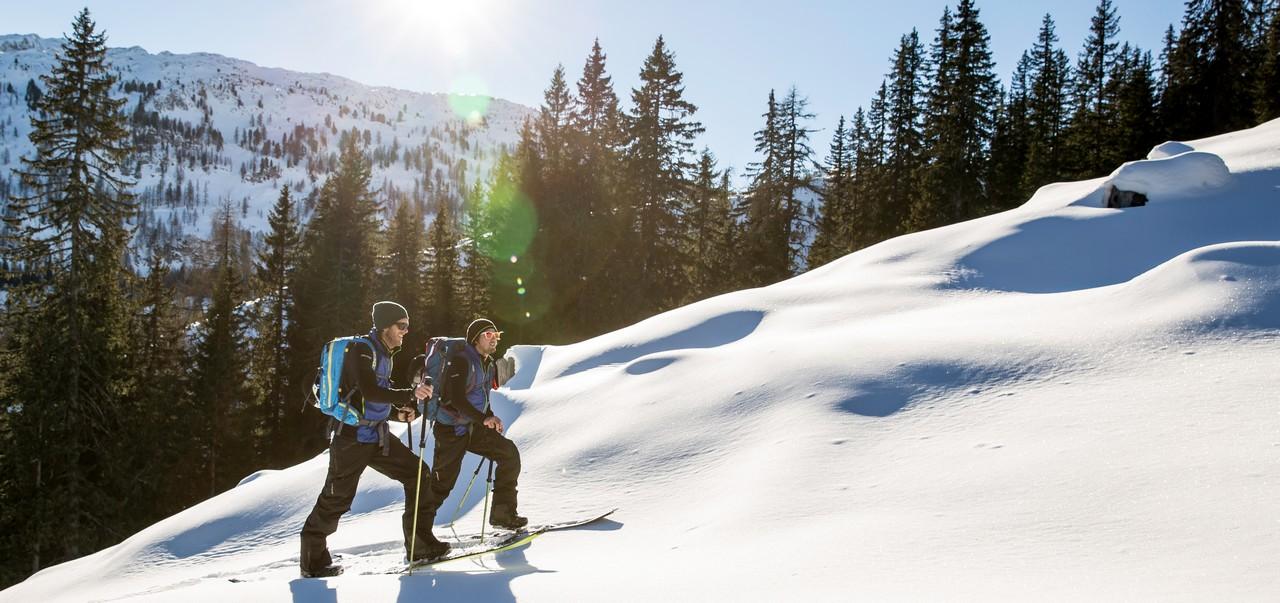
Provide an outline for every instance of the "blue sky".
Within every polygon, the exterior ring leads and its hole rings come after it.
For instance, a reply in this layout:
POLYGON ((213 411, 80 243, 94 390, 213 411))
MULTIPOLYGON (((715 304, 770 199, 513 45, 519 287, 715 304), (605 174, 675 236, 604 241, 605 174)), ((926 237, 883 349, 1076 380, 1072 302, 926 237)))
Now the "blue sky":
MULTIPOLYGON (((619 96, 626 101, 657 35, 663 35, 685 77, 687 99, 700 107, 697 116, 708 129, 699 142, 740 175, 754 158, 752 133, 759 128, 769 90, 796 86, 816 115, 811 145, 822 159, 838 117, 866 104, 882 79, 901 35, 917 27, 926 46, 932 38, 944 6, 956 4, 942 0, 738 2, 639 0, 627 2, 588 2, 568 0, 363 0, 286 0, 181 2, 148 0, 126 1, 0 0, 0 33, 34 33, 52 38, 66 32, 75 13, 86 4, 113 46, 141 46, 151 52, 213 52, 273 67, 342 75, 364 83, 427 92, 481 92, 536 107, 557 63, 563 63, 571 81, 576 81, 594 38, 600 38, 619 96)), ((1020 53, 1033 44, 1044 13, 1053 14, 1061 43, 1075 62, 1097 3, 1093 0, 997 2, 978 0, 982 19, 989 29, 999 77, 1006 81, 1020 53)), ((1185 3, 1177 0, 1113 0, 1120 16, 1120 37, 1158 54, 1166 26, 1179 24, 1185 3)))

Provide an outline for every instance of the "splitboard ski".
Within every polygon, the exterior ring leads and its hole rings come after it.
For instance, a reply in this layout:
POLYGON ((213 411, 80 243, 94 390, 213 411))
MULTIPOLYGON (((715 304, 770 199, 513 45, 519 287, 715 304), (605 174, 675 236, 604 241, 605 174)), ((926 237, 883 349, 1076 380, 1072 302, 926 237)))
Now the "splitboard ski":
POLYGON ((518 531, 498 530, 485 536, 482 541, 479 534, 461 535, 456 542, 451 542, 452 548, 446 555, 432 560, 422 561, 400 567, 388 573, 404 573, 414 569, 477 556, 511 550, 525 545, 546 532, 560 530, 587 525, 605 519, 617 510, 616 508, 600 515, 575 520, 530 526, 518 531))

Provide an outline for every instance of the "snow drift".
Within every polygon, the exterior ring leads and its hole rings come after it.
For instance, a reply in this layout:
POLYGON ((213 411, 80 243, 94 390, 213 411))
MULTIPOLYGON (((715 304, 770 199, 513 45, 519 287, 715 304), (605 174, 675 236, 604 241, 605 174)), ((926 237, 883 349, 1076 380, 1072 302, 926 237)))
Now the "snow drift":
MULTIPOLYGON (((46 570, 1 594, 0 600, 344 600, 602 600, 1161 599, 1275 599, 1280 568, 1280 415, 1275 408, 1280 352, 1280 126, 1280 122, 1192 143, 1168 157, 1126 164, 1108 178, 1044 187, 1020 209, 881 243, 784 283, 709 299, 575 345, 514 348, 520 372, 494 399, 523 455, 522 511, 538 522, 620 507, 604 525, 545 535, 525 548, 406 576, 382 575, 399 560, 400 487, 370 472, 331 546, 349 567, 346 576, 321 581, 297 578, 297 533, 323 480, 326 455, 285 470, 258 475, 241 486, 144 530, 114 548, 46 570), (1099 206, 1103 187, 1147 185, 1153 204, 1118 210, 1099 206)), ((479 528, 481 493, 462 501, 460 489, 444 509, 463 508, 458 530, 479 528)))

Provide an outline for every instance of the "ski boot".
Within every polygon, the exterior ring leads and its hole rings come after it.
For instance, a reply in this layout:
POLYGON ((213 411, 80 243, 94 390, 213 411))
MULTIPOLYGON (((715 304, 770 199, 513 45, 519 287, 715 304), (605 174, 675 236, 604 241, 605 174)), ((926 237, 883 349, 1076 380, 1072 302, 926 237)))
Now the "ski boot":
POLYGON ((512 530, 518 530, 525 527, 528 523, 528 519, 518 515, 514 506, 503 504, 494 504, 491 509, 491 514, 489 520, 491 526, 512 530))

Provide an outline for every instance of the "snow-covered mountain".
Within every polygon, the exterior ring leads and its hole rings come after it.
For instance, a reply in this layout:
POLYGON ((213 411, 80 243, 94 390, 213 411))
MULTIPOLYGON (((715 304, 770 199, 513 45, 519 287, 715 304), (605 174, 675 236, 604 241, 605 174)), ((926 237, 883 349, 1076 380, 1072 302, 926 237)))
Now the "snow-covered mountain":
MULTIPOLYGON (((619 508, 604 524, 545 535, 523 548, 404 575, 379 574, 400 561, 401 488, 370 470, 331 544, 349 570, 340 578, 303 580, 297 576, 298 532, 325 478, 326 454, 285 470, 255 474, 233 489, 144 530, 112 548, 43 571, 0 594, 0 601, 144 601, 605 600, 1274 600, 1280 596, 1280 301, 1280 120, 1249 130, 1157 149, 1106 178, 1046 186, 1020 209, 884 242, 784 283, 715 297, 572 346, 514 348, 519 373, 494 399, 522 453, 521 510, 537 523, 619 508), (1103 205, 1111 187, 1147 194, 1147 206, 1109 209, 1103 205)), ((458 487, 438 521, 460 504, 459 531, 478 531, 483 497, 478 486, 465 501, 458 487)))
MULTIPOLYGON (((514 148, 521 123, 533 110, 496 98, 422 93, 365 85, 342 77, 261 67, 245 61, 206 53, 178 55, 135 48, 110 48, 107 60, 120 79, 114 96, 128 98, 125 110, 139 155, 129 166, 141 200, 140 235, 143 241, 172 240, 188 235, 208 236, 210 218, 224 202, 240 210, 241 227, 258 234, 267 230, 266 218, 281 186, 287 184, 303 200, 318 188, 335 167, 340 137, 354 130, 373 159, 373 183, 390 209, 401 200, 418 198, 430 213, 432 193, 445 192, 458 199, 461 192, 484 177, 504 146, 514 148)), ((31 155, 28 91, 30 84, 44 91, 39 77, 50 72, 62 40, 28 35, 1 35, 0 40, 0 203, 18 191, 19 158, 31 155)))

